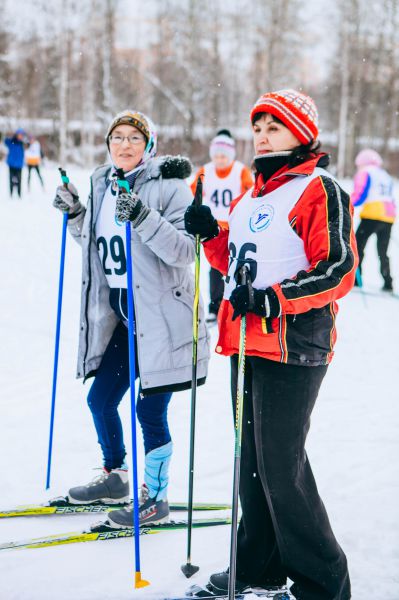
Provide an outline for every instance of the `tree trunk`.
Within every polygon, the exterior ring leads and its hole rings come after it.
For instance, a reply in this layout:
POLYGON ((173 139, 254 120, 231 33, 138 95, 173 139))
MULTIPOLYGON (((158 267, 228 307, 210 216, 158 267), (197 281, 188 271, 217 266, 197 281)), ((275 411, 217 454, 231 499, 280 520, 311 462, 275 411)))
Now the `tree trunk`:
POLYGON ((65 25, 64 21, 68 19, 68 0, 62 0, 59 44, 60 58, 59 96, 59 161, 61 166, 64 166, 67 156, 67 137, 68 115, 67 111, 68 97, 68 54, 69 38, 68 29, 65 25))
POLYGON ((338 177, 344 177, 345 171, 346 150, 347 132, 348 113, 349 101, 349 62, 348 58, 349 48, 349 23, 347 19, 346 10, 343 11, 344 18, 342 24, 342 49, 341 72, 341 82, 340 105, 339 117, 338 136, 338 149, 337 172, 338 177))

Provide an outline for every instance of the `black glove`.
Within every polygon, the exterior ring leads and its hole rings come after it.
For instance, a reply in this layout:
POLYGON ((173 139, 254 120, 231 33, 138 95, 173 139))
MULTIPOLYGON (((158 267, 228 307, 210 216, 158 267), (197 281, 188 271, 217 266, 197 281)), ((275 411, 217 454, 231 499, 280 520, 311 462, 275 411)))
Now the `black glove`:
POLYGON ((260 290, 253 288, 249 282, 248 284, 240 285, 235 288, 230 296, 229 300, 233 307, 234 311, 232 318, 233 322, 238 316, 244 316, 247 312, 251 312, 259 316, 266 318, 274 318, 280 316, 281 312, 281 306, 277 295, 271 286, 265 290, 260 290))
POLYGON ((122 192, 118 195, 116 203, 115 214, 118 221, 123 222, 131 221, 133 226, 136 227, 143 222, 150 212, 150 208, 146 207, 135 193, 122 192))
POLYGON ((209 207, 204 205, 195 206, 193 202, 186 210, 184 216, 185 230, 192 235, 199 235, 202 240, 209 240, 215 237, 219 234, 219 227, 217 221, 213 216, 209 207))

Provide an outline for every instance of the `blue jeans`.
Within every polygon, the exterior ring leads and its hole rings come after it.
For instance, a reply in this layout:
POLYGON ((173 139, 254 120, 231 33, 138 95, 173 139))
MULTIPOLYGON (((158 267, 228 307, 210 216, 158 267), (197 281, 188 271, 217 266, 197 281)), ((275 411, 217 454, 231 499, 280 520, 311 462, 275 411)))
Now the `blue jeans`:
MULTIPOLYGON (((88 404, 91 411, 98 438, 98 442, 102 449, 105 468, 110 469, 118 468, 122 466, 126 453, 123 438, 123 432, 121 420, 118 411, 118 406, 129 387, 128 329, 121 321, 116 328, 107 347, 87 398, 88 404)), ((137 417, 142 429, 146 454, 155 449, 171 441, 167 418, 167 411, 172 392, 143 396, 140 387, 136 405, 137 417)), ((136 353, 136 377, 139 377, 139 372, 136 353)))

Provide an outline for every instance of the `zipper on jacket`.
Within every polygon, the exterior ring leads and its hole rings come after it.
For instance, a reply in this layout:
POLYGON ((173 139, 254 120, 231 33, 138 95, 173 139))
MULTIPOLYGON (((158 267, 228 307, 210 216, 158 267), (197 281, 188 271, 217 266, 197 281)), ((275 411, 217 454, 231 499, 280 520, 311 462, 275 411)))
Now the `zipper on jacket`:
POLYGON ((93 219, 94 208, 93 203, 93 181, 91 177, 90 205, 91 213, 89 227, 89 233, 88 256, 88 279, 86 291, 85 310, 85 324, 86 328, 85 337, 86 346, 85 353, 83 360, 83 372, 84 378, 86 375, 86 361, 88 350, 89 319, 88 318, 88 304, 89 294, 91 286, 91 258, 90 254, 91 250, 91 242, 93 219))

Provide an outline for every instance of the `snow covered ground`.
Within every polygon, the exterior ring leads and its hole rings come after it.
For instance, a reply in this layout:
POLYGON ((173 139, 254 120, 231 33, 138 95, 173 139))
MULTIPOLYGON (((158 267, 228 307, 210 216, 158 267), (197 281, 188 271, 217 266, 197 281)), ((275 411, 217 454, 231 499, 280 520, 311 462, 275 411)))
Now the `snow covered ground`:
MULTIPOLYGON (((59 178, 56 168, 45 168, 46 193, 42 193, 33 173, 32 191, 20 200, 8 198, 6 169, 3 163, 0 167, 1 334, 0 409, 0 509, 64 494, 71 485, 87 482, 93 475, 92 467, 100 464, 100 453, 85 400, 89 385, 74 380, 77 345, 80 275, 80 249, 69 237, 67 249, 51 492, 44 492, 58 280, 61 216, 50 204, 59 178)), ((398 365, 399 301, 386 297, 362 297, 354 292, 340 302, 336 356, 319 395, 308 440, 308 453, 337 537, 348 555, 354 599, 399 600, 399 416, 398 365)), ((186 532, 180 531, 141 538, 142 576, 152 582, 150 587, 134 591, 134 549, 132 539, 0 553, 0 600, 106 600, 149 599, 184 591, 189 583, 179 570, 186 558, 186 532)), ((213 354, 208 383, 198 391, 197 429, 194 496, 197 501, 231 502, 233 437, 229 392, 229 360, 213 354)), ((170 499, 182 501, 187 497, 190 393, 178 393, 170 405, 170 423, 176 449, 171 470, 170 499)), ((228 565, 230 530, 225 526, 193 533, 192 562, 202 567, 191 583, 206 581, 208 574, 228 565)), ((12 519, 0 521, 0 542, 76 530, 93 523, 93 516, 12 519)), ((374 241, 370 240, 364 265, 364 284, 377 289, 381 286, 374 241)), ((84 199, 89 187, 88 173, 71 167, 69 174, 84 199)), ((395 228, 391 251, 393 276, 399 287, 399 227, 395 228)), ((121 409, 129 448, 129 401, 126 397, 121 409)), ((202 262, 203 295, 207 295, 207 265, 202 262)), ((140 443, 139 465, 143 457, 140 443)))

